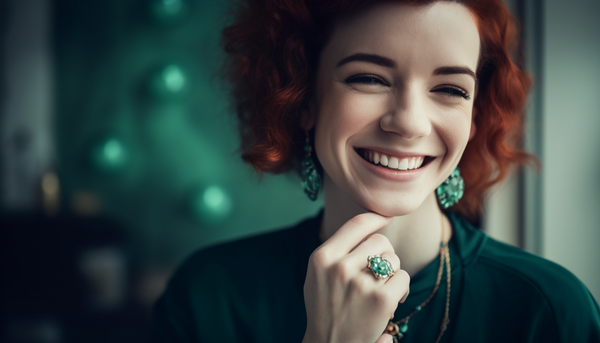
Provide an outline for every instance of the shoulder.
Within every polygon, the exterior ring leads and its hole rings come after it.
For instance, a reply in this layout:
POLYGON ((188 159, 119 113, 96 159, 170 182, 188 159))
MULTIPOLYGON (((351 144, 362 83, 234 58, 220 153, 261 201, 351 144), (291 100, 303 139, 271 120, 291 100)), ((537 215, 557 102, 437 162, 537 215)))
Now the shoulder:
POLYGON ((492 276, 500 274, 523 286, 532 287, 549 296, 553 294, 553 290, 558 286, 562 288, 580 292, 589 293, 583 283, 570 271, 556 263, 508 244, 503 243, 490 237, 484 232, 470 224, 463 217, 453 214, 453 222, 458 231, 460 250, 468 250, 463 257, 466 269, 475 268, 481 273, 485 270, 489 271, 492 276))
POLYGON ((248 325, 281 311, 275 308, 278 304, 289 305, 289 301, 298 298, 287 296, 292 293, 302 293, 307 253, 318 240, 318 232, 314 225, 319 216, 302 221, 293 226, 204 248, 194 253, 179 267, 170 280, 165 291, 155 305, 153 311, 153 334, 162 339, 157 342, 182 342, 191 337, 197 337, 199 341, 237 341, 235 326, 240 321, 248 325), (223 332, 228 332, 232 337, 224 339, 223 332))
MULTIPOLYGON (((545 335, 551 333, 558 342, 600 341, 600 310, 597 303, 585 285, 571 272, 558 264, 510 245, 498 241, 480 232, 470 234, 480 237, 479 249, 471 264, 467 265, 465 272, 471 284, 472 297, 487 297, 495 299, 486 301, 493 302, 496 309, 501 312, 506 306, 506 314, 517 315, 530 323, 530 330, 535 330, 535 321, 549 325, 541 329, 545 335)), ((465 224, 465 230, 470 231, 477 230, 465 224)))
POLYGON ((297 260, 302 258, 306 249, 311 245, 313 228, 311 224, 314 219, 310 218, 294 225, 267 232, 222 243, 198 250, 185 260, 175 273, 169 283, 169 287, 184 288, 198 293, 202 290, 221 293, 225 293, 241 286, 248 288, 258 287, 262 280, 268 278, 271 271, 278 271, 293 272, 297 260), (238 281, 252 279, 252 284, 238 281))
POLYGON ((570 271, 558 264, 541 257, 518 248, 498 241, 489 237, 486 244, 482 250, 478 259, 478 263, 506 276, 510 276, 513 281, 525 288, 529 288, 545 298, 549 305, 556 311, 563 310, 565 306, 571 306, 578 303, 585 303, 590 304, 591 296, 586 286, 570 271))
POLYGON ((315 244, 315 239, 318 234, 315 224, 317 217, 303 220, 296 224, 256 235, 241 238, 202 249, 194 253, 182 264, 177 273, 183 276, 196 275, 201 272, 219 275, 231 268, 235 269, 238 273, 243 269, 253 269, 253 274, 262 265, 299 258, 315 244), (207 263, 211 261, 217 263, 207 263))

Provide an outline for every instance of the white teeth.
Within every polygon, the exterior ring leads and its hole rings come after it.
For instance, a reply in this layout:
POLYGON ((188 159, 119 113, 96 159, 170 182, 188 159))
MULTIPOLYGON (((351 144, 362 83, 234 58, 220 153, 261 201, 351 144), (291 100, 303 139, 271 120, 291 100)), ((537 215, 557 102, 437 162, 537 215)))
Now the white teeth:
POLYGON ((419 157, 416 162, 415 164, 415 168, 420 168, 422 165, 424 161, 424 157, 419 157))
POLYGON ((408 159, 406 158, 401 160, 399 165, 399 169, 403 170, 407 170, 408 168, 408 159))
POLYGON ((384 166, 388 166, 388 157, 385 155, 381 155, 380 160, 380 164, 384 166))
POLYGON ((424 161, 424 156, 404 158, 405 159, 399 159, 396 157, 389 157, 385 155, 372 150, 363 150, 363 157, 367 160, 371 162, 376 165, 379 164, 387 167, 391 169, 405 170, 409 170, 416 169, 421 167, 424 161))

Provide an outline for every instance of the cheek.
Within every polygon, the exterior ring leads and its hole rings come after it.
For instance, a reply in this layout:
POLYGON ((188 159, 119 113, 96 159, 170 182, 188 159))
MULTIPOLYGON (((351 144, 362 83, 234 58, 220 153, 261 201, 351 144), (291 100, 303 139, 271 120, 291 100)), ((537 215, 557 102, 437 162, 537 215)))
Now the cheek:
POLYGON ((442 126, 441 132, 443 132, 443 139, 448 149, 448 153, 451 155, 458 155, 459 159, 469 140, 471 121, 470 111, 457 116, 454 116, 454 120, 445 122, 442 126))
MULTIPOLYGON (((328 146, 336 150, 343 149, 347 145, 347 141, 355 134, 367 129, 374 120, 374 111, 373 100, 359 94, 355 94, 338 92, 339 93, 332 92, 329 94, 324 94, 324 98, 328 100, 320 104, 316 127, 317 143, 323 151, 323 146, 328 146)), ((326 154, 326 151, 321 152, 326 154)))

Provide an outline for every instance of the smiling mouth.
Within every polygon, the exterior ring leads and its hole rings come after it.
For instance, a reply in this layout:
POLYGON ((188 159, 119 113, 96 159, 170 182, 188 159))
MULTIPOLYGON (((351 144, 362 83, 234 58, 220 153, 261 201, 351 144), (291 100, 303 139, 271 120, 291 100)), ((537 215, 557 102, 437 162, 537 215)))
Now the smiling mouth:
POLYGON ((359 148, 356 151, 363 159, 372 164, 380 167, 396 171, 403 171, 414 170, 422 168, 432 161, 435 157, 427 156, 420 156, 404 158, 400 158, 386 155, 376 151, 359 148))

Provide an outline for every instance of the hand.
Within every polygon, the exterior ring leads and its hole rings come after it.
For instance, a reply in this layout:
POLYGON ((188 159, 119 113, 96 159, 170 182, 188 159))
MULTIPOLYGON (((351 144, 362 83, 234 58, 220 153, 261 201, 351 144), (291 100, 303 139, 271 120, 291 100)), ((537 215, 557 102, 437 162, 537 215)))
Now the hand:
POLYGON ((365 213, 354 217, 347 222, 323 244, 313 252, 310 258, 304 288, 305 303, 307 314, 307 328, 304 339, 304 343, 353 343, 390 343, 393 337, 387 334, 382 335, 399 302, 403 302, 408 297, 410 278, 408 273, 400 269, 400 261, 387 237, 374 232, 389 224, 392 218, 372 213, 365 213), (395 275, 387 279, 376 279, 371 271, 366 268, 369 255, 380 255, 390 261, 394 269, 395 275))

